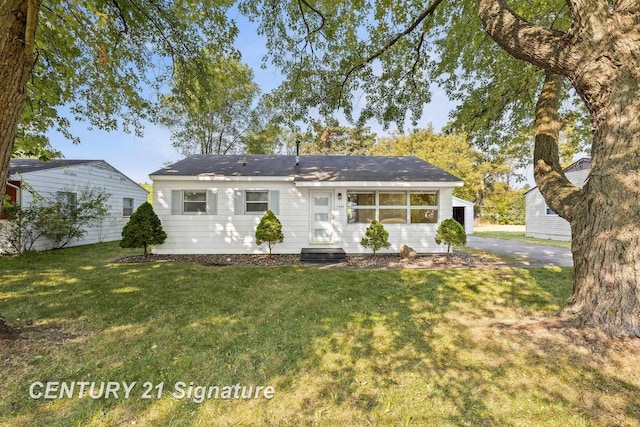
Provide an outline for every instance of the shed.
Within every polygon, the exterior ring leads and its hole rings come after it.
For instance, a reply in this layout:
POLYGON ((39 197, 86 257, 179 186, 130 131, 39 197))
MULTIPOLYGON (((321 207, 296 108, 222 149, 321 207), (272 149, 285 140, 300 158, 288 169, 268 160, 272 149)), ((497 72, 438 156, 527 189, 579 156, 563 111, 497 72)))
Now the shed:
POLYGON ((474 233, 474 203, 454 196, 452 198, 453 214, 453 218, 461 224, 464 228, 467 235, 470 235, 474 233))

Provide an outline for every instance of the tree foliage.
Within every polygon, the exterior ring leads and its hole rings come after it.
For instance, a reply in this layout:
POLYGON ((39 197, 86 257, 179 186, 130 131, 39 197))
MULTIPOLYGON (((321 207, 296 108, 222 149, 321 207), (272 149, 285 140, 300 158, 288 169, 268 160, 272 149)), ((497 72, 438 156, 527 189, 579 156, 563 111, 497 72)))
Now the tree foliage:
POLYGON ((270 210, 268 210, 261 219, 255 231, 255 239, 257 245, 262 245, 263 243, 267 243, 269 254, 270 257, 272 254, 272 248, 278 243, 282 243, 284 240, 284 235, 282 231, 282 224, 274 213, 270 210))
MULTIPOLYGON (((431 85, 436 84, 445 90, 450 99, 457 102, 449 129, 466 134, 472 144, 486 151, 505 151, 523 163, 532 150, 532 118, 538 91, 545 76, 537 67, 524 64, 507 53, 486 36, 478 19, 477 0, 450 2, 439 0, 428 2, 378 0, 368 3, 324 0, 313 3, 295 0, 279 2, 241 1, 242 10, 257 21, 268 40, 269 59, 283 71, 285 81, 271 97, 296 119, 305 119, 308 107, 317 108, 322 115, 330 116, 341 109, 347 118, 358 123, 373 119, 387 126, 395 123, 401 128, 408 122, 414 125, 422 115, 424 105, 431 100, 431 85)), ((559 28, 567 28, 570 24, 563 0, 545 1, 538 0, 517 6, 517 10, 535 21, 559 28)), ((576 102, 577 97, 567 88, 566 116, 576 130, 569 137, 584 144, 588 139, 588 118, 585 109, 576 102)))
POLYGON ((353 127, 341 125, 337 119, 332 117, 325 119, 324 123, 319 120, 312 120, 307 131, 299 136, 302 154, 341 155, 359 155, 370 154, 373 146, 376 140, 376 135, 371 132, 370 128, 366 127, 358 126, 353 127))
POLYGON ((28 206, 22 206, 18 204, 9 204, 6 208, 7 220, 4 226, 6 239, 12 250, 18 253, 31 250, 39 244, 49 249, 63 248, 72 242, 85 236, 88 228, 99 225, 108 215, 109 209, 108 201, 111 195, 104 189, 95 187, 86 186, 78 190, 67 188, 48 197, 43 196, 30 189, 32 200, 28 206))
POLYGON ((122 238, 120 242, 120 247, 125 248, 144 248, 144 256, 148 257, 148 248, 153 245, 162 244, 166 240, 167 236, 162 228, 161 221, 155 213, 150 203, 146 202, 138 207, 122 230, 122 238))
POLYGON ((513 190, 506 182, 500 182, 494 184, 491 192, 487 194, 483 202, 482 213, 483 220, 493 223, 500 224, 512 224, 525 225, 525 200, 523 190, 513 190))
POLYGON ((366 230, 365 235, 361 240, 360 244, 364 247, 372 250, 374 254, 381 249, 390 247, 391 245, 388 239, 389 237, 389 233, 384 227, 382 223, 374 219, 371 223, 366 230))
POLYGON ((467 242, 467 237, 463 226, 455 220, 451 218, 444 220, 438 227, 436 234, 435 240, 437 244, 447 244, 447 252, 448 254, 453 246, 464 246, 467 242))
POLYGON ((409 134, 395 133, 388 137, 380 138, 373 148, 372 153, 378 155, 414 155, 448 172, 464 181, 464 187, 454 188, 454 195, 469 201, 477 201, 482 188, 482 176, 479 170, 479 166, 482 161, 482 156, 469 145, 464 134, 437 134, 431 127, 424 129, 416 129, 409 134))
POLYGON ((176 76, 172 84, 170 93, 163 97, 158 114, 160 123, 168 127, 172 133, 171 139, 174 147, 183 154, 222 154, 243 152, 243 138, 259 120, 260 109, 253 108, 260 91, 253 80, 253 71, 246 65, 241 63, 237 55, 225 56, 212 52, 205 52, 208 61, 200 64, 192 62, 181 64, 177 67, 176 76))
POLYGON ((117 1, 62 2, 44 0, 41 6, 35 47, 38 58, 33 71, 25 113, 31 120, 23 121, 25 135, 44 135, 36 130, 54 126, 62 130, 68 129, 68 117, 59 114, 58 107, 66 105, 74 116, 104 130, 113 130, 119 125, 126 131, 141 132, 141 119, 147 118, 153 105, 149 88, 153 91, 170 82, 176 73, 178 64, 189 62, 196 64, 209 64, 210 58, 205 56, 205 47, 214 46, 217 53, 230 52, 236 29, 225 15, 231 1, 208 1, 190 2, 175 0, 160 3, 146 0, 133 2, 117 1))
POLYGON ((117 129, 140 134, 145 120, 150 119, 155 106, 154 96, 171 81, 177 64, 207 64, 209 60, 203 53, 210 49, 221 55, 233 52, 233 44, 237 31, 233 20, 228 19, 227 12, 233 0, 203 0, 196 2, 181 0, 154 1, 150 0, 128 1, 119 0, 99 1, 13 0, 0 3, 0 81, 7 85, 0 91, 0 183, 6 179, 10 155, 50 158, 60 155, 50 147, 46 132, 54 128, 75 141, 80 141, 69 132, 72 118, 85 121, 92 127, 108 131, 117 129))

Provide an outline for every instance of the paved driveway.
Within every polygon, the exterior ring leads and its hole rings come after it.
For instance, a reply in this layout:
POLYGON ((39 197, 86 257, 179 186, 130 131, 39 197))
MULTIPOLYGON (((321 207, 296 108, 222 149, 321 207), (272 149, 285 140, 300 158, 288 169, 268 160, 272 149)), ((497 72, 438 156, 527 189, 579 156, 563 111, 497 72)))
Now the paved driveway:
POLYGON ((468 236, 467 241, 467 246, 474 248, 501 253, 513 255, 529 259, 533 263, 548 266, 553 266, 568 267, 573 266, 571 251, 568 249, 542 245, 526 243, 508 240, 468 236))

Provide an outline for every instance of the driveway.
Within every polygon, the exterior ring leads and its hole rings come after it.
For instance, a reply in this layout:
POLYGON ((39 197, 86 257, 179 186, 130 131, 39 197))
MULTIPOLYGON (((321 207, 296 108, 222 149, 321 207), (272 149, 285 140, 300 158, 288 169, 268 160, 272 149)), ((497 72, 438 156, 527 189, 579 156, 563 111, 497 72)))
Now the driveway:
POLYGON ((571 250, 563 248, 499 239, 475 237, 476 236, 467 236, 467 246, 478 249, 518 256, 529 260, 536 265, 567 267, 573 266, 571 250))

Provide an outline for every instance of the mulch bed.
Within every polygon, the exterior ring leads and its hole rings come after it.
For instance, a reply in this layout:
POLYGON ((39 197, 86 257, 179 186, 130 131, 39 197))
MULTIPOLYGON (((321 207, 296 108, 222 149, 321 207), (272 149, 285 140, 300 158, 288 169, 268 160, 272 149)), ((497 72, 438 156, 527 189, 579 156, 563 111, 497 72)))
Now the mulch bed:
MULTIPOLYGON (((348 256, 346 261, 332 264, 304 264, 323 266, 328 268, 365 269, 381 269, 412 268, 416 269, 441 268, 454 268, 486 266, 489 262, 482 258, 459 253, 452 254, 436 254, 420 255, 414 258, 406 259, 397 254, 376 254, 354 255, 348 256)), ((300 256, 296 254, 275 254, 270 257, 266 255, 251 255, 195 254, 193 255, 150 255, 146 258, 142 255, 128 256, 113 261, 117 263, 136 263, 179 262, 194 263, 207 266, 274 266, 301 265, 300 256)))

